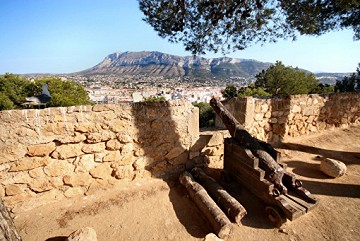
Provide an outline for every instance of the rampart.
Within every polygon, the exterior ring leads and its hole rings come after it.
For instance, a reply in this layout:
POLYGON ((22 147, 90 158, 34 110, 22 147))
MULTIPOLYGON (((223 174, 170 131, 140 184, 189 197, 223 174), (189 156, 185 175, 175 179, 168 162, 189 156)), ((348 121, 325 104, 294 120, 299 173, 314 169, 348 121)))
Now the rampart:
POLYGON ((102 105, 21 110, 0 111, 0 195, 8 207, 14 212, 19 211, 62 198, 80 195, 89 195, 99 189, 105 189, 127 180, 132 180, 138 178, 167 178, 174 174, 182 172, 188 167, 194 166, 196 161, 200 165, 204 158, 199 158, 203 146, 199 146, 198 110, 188 102, 182 101, 174 101, 165 103, 145 103, 110 105, 102 105))
MULTIPOLYGON (((227 131, 203 132, 199 133, 199 110, 186 101, 171 101, 166 103, 146 103, 85 106, 22 110, 0 111, 0 196, 11 211, 15 213, 64 198, 70 198, 75 196, 96 194, 99 190, 108 189, 138 178, 172 178, 185 170, 197 166, 208 166, 222 169, 223 151, 223 138, 230 135, 227 131)), ((277 143, 291 137, 315 133, 324 130, 360 122, 360 93, 346 93, 327 96, 313 95, 299 95, 284 99, 254 98, 233 99, 224 103, 230 111, 255 137, 273 143, 277 143)))
MULTIPOLYGON (((275 144, 286 140, 290 137, 293 137, 310 134, 339 127, 345 127, 351 124, 360 124, 360 92, 354 93, 340 93, 328 95, 296 95, 285 98, 255 98, 251 97, 239 98, 234 98, 224 103, 227 108, 237 119, 251 134, 259 139, 275 144)), ((217 126, 222 127, 218 117, 215 122, 217 126)))

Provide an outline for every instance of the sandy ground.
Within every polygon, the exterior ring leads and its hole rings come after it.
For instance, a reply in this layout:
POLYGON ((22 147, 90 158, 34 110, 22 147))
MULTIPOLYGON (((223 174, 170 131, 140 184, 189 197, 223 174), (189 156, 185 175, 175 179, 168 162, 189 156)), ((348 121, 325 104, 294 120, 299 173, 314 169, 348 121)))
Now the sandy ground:
MULTIPOLYGON (((314 136, 304 137, 293 139, 277 149, 282 153, 282 161, 288 164, 288 170, 296 175, 310 192, 320 199, 319 205, 309 213, 291 222, 289 221, 280 229, 274 228, 266 218, 264 212, 264 204, 242 187, 231 190, 232 194, 244 205, 248 212, 247 216, 242 220, 242 225, 236 225, 230 236, 227 240, 233 241, 238 240, 255 241, 271 240, 275 241, 284 240, 300 241, 311 240, 317 241, 322 240, 360 240, 360 126, 354 126, 344 129, 339 129, 314 136), (319 171, 319 162, 317 156, 331 158, 342 161, 346 164, 348 169, 345 176, 335 179, 330 178, 319 171)), ((40 207, 17 215, 15 219, 15 223, 24 241, 51 241, 62 240, 71 233, 79 228, 89 226, 96 230, 99 241, 128 240, 203 240, 206 235, 212 231, 188 196, 185 190, 179 183, 153 179, 127 183, 118 188, 100 193, 95 196, 89 196, 70 199, 40 207)))

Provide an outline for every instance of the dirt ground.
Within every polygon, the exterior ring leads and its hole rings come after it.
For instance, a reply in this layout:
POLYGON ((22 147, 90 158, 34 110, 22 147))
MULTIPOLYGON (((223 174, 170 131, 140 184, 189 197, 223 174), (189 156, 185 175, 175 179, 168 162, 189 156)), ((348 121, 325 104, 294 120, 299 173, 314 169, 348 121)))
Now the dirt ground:
MULTIPOLYGON (((274 228, 266 218, 264 212, 264 204, 246 190, 240 187, 231 191, 247 210, 248 214, 242 219, 242 225, 236 225, 227 240, 262 241, 266 240, 277 241, 282 240, 303 241, 312 240, 316 241, 323 240, 360 240, 360 126, 354 126, 344 129, 338 129, 317 135, 293 139, 276 149, 282 153, 282 161, 288 164, 288 170, 296 175, 303 183, 304 187, 320 199, 319 205, 310 212, 291 222, 289 221, 280 229, 274 228), (344 162, 348 169, 346 174, 340 178, 332 179, 323 174, 319 169, 320 162, 317 156, 332 158, 344 162)), ((15 223, 24 241, 51 241, 62 240, 72 232, 82 227, 92 227, 96 230, 99 241, 136 240, 203 240, 206 235, 212 231, 188 196, 185 190, 179 183, 155 179, 151 180, 135 180, 118 188, 100 193, 95 196, 89 196, 69 199, 31 210, 17 215, 15 219, 15 223)))

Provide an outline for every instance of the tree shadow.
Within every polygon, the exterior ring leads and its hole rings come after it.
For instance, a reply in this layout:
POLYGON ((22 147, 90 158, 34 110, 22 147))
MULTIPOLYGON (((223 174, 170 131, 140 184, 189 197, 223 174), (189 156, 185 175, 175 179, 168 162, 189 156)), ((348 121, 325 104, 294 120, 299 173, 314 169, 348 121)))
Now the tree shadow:
POLYGON ((150 172, 152 177, 163 179, 168 185, 170 189, 169 198, 178 219, 190 235, 197 238, 202 238, 211 231, 210 227, 205 221, 196 206, 187 195, 185 188, 181 186, 178 180, 179 175, 186 170, 191 169, 195 164, 196 158, 190 161, 190 149, 193 151, 202 149, 206 145, 210 138, 208 135, 198 139, 199 127, 197 118, 196 127, 188 126, 188 122, 187 118, 192 115, 187 112, 192 111, 190 106, 180 106, 185 102, 170 101, 172 102, 142 103, 136 103, 132 104, 132 116, 134 116, 133 122, 138 133, 132 133, 136 147, 141 150, 145 165, 145 170, 150 172), (188 133, 187 138, 181 138, 179 133, 188 133), (193 127, 193 131, 198 133, 191 133, 193 127))
MULTIPOLYGON (((290 150, 298 151, 312 154, 321 156, 325 158, 328 158, 335 159, 344 163, 347 165, 355 165, 360 164, 360 152, 349 152, 343 151, 329 150, 317 147, 294 143, 281 143, 279 146, 280 148, 290 150)), ((322 158, 318 158, 319 162, 322 158)))
POLYGON ((320 179, 329 179, 329 177, 322 172, 320 170, 320 164, 313 164, 301 161, 293 160, 291 160, 286 162, 287 166, 293 168, 292 171, 294 174, 299 175, 304 177, 320 179))
POLYGON ((56 236, 58 237, 54 237, 46 239, 45 241, 66 241, 68 237, 66 236, 56 236))
POLYGON ((327 182, 319 182, 307 180, 302 180, 302 181, 304 185, 305 186, 311 190, 311 193, 315 194, 331 196, 345 197, 356 198, 360 198, 360 185, 352 184, 329 183, 327 182))
POLYGON ((270 106, 269 110, 271 114, 269 121, 269 127, 264 127, 266 134, 269 137, 264 141, 267 141, 275 146, 279 145, 284 139, 287 134, 288 136, 288 131, 286 127, 288 124, 288 120, 290 112, 290 97, 281 98, 273 97, 274 98, 270 98, 270 106), (270 131, 272 133, 269 135, 270 131))

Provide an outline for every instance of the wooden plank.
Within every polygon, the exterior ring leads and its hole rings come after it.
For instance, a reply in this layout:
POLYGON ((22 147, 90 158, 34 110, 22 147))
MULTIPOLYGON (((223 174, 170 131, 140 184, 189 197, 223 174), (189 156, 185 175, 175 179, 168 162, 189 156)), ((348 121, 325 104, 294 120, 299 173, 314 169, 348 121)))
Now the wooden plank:
POLYGON ((313 204, 315 203, 306 202, 308 201, 304 200, 296 195, 295 193, 291 192, 289 192, 286 196, 305 208, 306 212, 308 212, 314 208, 317 204, 318 203, 313 204))
POLYGON ((305 209, 297 204, 295 203, 290 199, 284 195, 280 195, 280 196, 275 198, 277 202, 276 205, 284 211, 286 218, 292 221, 299 217, 305 213, 305 209))
POLYGON ((239 170, 238 174, 242 174, 245 172, 250 175, 255 177, 259 181, 260 181, 264 180, 265 176, 265 171, 259 168, 253 168, 242 162, 241 160, 230 157, 227 155, 228 156, 224 156, 224 169, 228 171, 231 169, 237 169, 239 170))
POLYGON ((224 144, 225 142, 224 154, 225 152, 225 155, 235 156, 233 157, 238 158, 241 160, 245 163, 254 168, 258 167, 259 165, 259 159, 254 156, 250 150, 243 147, 239 144, 234 141, 230 138, 226 138, 224 144))

